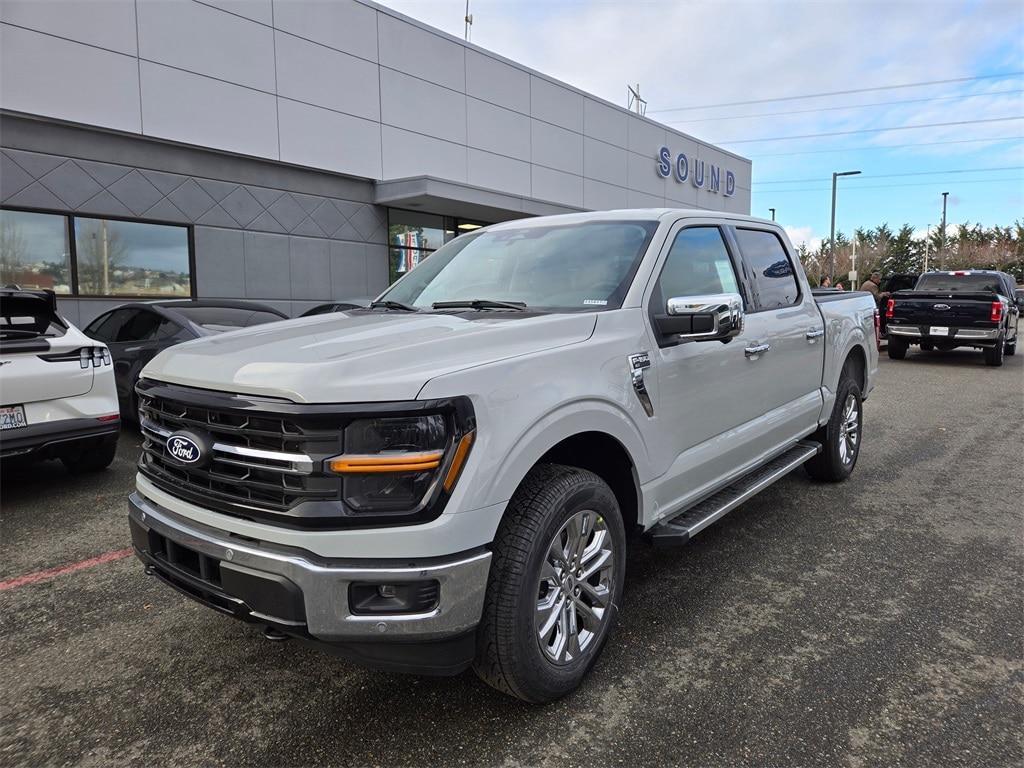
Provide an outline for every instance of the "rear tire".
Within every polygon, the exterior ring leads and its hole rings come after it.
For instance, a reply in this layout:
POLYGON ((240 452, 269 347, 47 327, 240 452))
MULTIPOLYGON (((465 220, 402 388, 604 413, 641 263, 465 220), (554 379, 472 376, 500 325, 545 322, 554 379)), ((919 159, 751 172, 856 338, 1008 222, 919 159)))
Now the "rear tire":
POLYGON ((1013 342, 1006 344, 1004 352, 1006 356, 1011 356, 1015 355, 1017 339, 1015 338, 1013 342))
POLYGON ((498 690, 531 703, 550 702, 575 690, 596 660, 614 624, 622 592, 625 566, 625 530, 616 498, 606 483, 591 471, 562 465, 542 464, 531 470, 513 496, 496 535, 483 614, 477 633, 477 653, 473 668, 481 679, 498 690))
POLYGON ((815 480, 830 482, 841 482, 850 476, 857 462, 861 442, 863 413, 861 388, 846 365, 842 372, 832 413, 827 424, 820 428, 811 438, 821 443, 822 451, 804 465, 808 474, 815 480))
POLYGON ((72 453, 61 456, 61 460, 68 472, 75 474, 105 470, 113 461, 116 455, 117 445, 117 435, 112 436, 104 438, 99 443, 88 442, 72 453))
POLYGON ((909 346, 907 340, 890 338, 887 347, 888 358, 895 360, 903 360, 905 357, 909 346))
POLYGON ((994 367, 999 367, 1003 365, 1003 361, 1005 348, 1003 337, 1000 337, 994 346, 984 348, 983 352, 985 364, 994 367))

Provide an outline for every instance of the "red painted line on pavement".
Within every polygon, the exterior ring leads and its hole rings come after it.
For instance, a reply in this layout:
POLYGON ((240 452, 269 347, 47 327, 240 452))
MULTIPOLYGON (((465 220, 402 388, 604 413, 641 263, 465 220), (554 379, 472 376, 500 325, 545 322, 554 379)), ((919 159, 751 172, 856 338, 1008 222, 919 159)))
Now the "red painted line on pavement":
POLYGON ((0 582, 0 591, 11 589, 42 581, 127 557, 133 554, 133 549, 124 549, 106 553, 101 555, 64 566, 60 566, 24 575, 5 581, 0 582))

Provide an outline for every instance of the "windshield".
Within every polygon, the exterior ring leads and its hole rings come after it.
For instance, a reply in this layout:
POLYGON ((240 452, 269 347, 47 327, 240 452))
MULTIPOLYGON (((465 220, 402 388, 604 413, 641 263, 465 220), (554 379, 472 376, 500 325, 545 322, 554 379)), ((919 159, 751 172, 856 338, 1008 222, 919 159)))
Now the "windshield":
POLYGON ((586 311, 613 309, 621 305, 640 260, 657 226, 657 221, 594 221, 578 223, 490 230, 458 237, 428 257, 380 298, 428 310, 437 302, 485 300, 493 302, 518 302, 533 310, 586 311))
POLYGON ((1000 293, 1000 285, 997 276, 993 274, 960 274, 929 273, 921 276, 915 290, 923 291, 946 292, 987 292, 1000 293))

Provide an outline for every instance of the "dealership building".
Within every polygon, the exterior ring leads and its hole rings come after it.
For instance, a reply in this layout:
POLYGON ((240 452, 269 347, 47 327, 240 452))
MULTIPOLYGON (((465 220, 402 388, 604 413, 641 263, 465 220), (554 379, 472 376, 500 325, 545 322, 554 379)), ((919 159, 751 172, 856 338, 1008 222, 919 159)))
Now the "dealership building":
POLYGON ((449 239, 478 226, 526 216, 635 207, 684 207, 749 213, 751 162, 366 0, 182 0, 159 2, 2 0, 0 18, 0 282, 55 289, 64 314, 81 325, 128 297, 224 297, 258 299, 294 316, 324 301, 370 298, 449 239))

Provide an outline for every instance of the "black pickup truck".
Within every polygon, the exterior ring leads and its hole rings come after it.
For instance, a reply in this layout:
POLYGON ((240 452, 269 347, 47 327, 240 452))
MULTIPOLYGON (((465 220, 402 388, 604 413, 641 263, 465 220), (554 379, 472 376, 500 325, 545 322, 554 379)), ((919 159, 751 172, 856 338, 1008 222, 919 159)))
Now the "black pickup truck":
POLYGON ((1015 280, 1006 273, 990 270, 971 270, 967 271, 933 272, 922 274, 913 290, 896 291, 886 302, 885 315, 888 339, 888 356, 899 361, 904 358, 910 344, 919 344, 922 350, 945 350, 966 346, 982 349, 986 365, 1001 366, 1005 355, 1013 355, 1016 350, 1019 317, 1024 301, 1015 296, 1015 280))

